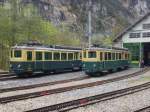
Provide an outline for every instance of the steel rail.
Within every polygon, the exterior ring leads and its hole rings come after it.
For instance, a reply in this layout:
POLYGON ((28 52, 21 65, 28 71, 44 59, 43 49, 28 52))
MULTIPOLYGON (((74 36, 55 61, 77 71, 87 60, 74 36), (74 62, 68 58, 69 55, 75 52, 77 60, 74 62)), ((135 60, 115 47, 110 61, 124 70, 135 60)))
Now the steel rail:
POLYGON ((0 81, 5 81, 18 79, 19 78, 13 75, 12 76, 6 77, 4 77, 0 78, 0 81))
POLYGON ((33 98, 44 96, 54 94, 65 92, 77 89, 82 89, 84 88, 98 86, 104 84, 113 82, 129 78, 135 76, 142 74, 148 71, 150 69, 148 68, 144 69, 141 69, 143 70, 136 72, 129 75, 127 75, 115 78, 101 81, 97 81, 95 82, 89 83, 78 85, 73 86, 65 87, 54 89, 53 89, 42 91, 30 93, 18 95, 5 97, 0 98, 0 102, 1 104, 6 103, 12 102, 15 101, 23 100, 33 98))
POLYGON ((10 77, 15 75, 13 74, 9 74, 1 75, 0 73, 0 78, 6 77, 10 77))
POLYGON ((0 74, 8 74, 10 72, 0 72, 0 74))
POLYGON ((83 98, 79 99, 66 102, 58 104, 48 106, 37 109, 35 109, 27 111, 25 112, 46 112, 55 111, 64 112, 74 109, 85 106, 94 104, 99 102, 113 99, 127 95, 129 95, 140 91, 145 90, 150 88, 150 82, 148 82, 146 83, 132 87, 127 88, 114 91, 110 92, 97 95, 83 98))
POLYGON ((69 79, 57 81, 44 83, 39 84, 35 84, 26 86, 15 87, 9 88, 0 89, 0 93, 9 92, 13 91, 22 90, 31 89, 41 87, 53 85, 66 83, 74 81, 78 81, 82 80, 89 79, 89 76, 85 76, 81 77, 69 79))
POLYGON ((148 107, 145 107, 141 109, 134 111, 135 112, 150 112, 150 106, 146 106, 148 107))

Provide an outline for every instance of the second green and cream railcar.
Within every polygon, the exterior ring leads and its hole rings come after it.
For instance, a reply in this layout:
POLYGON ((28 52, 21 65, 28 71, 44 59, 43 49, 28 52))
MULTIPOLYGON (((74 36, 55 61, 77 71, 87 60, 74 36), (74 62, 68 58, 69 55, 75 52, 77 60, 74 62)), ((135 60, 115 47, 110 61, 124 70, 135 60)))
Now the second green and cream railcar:
POLYGON ((84 70, 86 74, 92 76, 100 76, 103 71, 115 71, 119 69, 124 69, 129 67, 130 63, 130 54, 128 50, 127 49, 117 48, 98 48, 94 47, 92 48, 88 48, 83 50, 82 53, 82 63, 83 67, 82 65, 83 72, 84 70))

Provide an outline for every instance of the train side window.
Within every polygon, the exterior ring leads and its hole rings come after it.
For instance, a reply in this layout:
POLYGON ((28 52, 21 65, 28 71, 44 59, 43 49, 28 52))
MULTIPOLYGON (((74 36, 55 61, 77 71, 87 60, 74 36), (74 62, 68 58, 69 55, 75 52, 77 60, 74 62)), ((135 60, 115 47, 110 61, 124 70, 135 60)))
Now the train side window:
POLYGON ((86 51, 84 51, 83 54, 84 58, 86 58, 86 51))
POLYGON ((36 52, 36 60, 42 60, 42 52, 36 52))
POLYGON ((68 53, 68 60, 73 60, 73 53, 68 53))
POLYGON ((107 52, 105 52, 105 56, 104 54, 105 57, 105 60, 107 60, 107 52))
POLYGON ((78 53, 80 54, 79 59, 82 59, 82 53, 78 53))
POLYGON ((116 60, 118 60, 118 53, 116 53, 116 60))
POLYGON ((103 52, 100 52, 100 59, 102 62, 103 58, 103 52))
POLYGON ((61 53, 61 60, 67 60, 67 53, 61 53))
POLYGON ((119 53, 119 58, 121 61, 121 53, 119 53))
POLYGON ((111 60, 111 53, 109 51, 108 56, 108 60, 111 60))
POLYGON ((45 52, 45 60, 52 60, 52 52, 45 52))
POLYGON ((27 61, 31 61, 32 59, 32 51, 27 51, 27 61))
POLYGON ((112 60, 115 60, 115 53, 112 53, 112 60))
POLYGON ((96 58, 96 51, 89 51, 88 54, 88 58, 96 58))
POLYGON ((77 60, 78 60, 78 52, 75 52, 74 55, 74 59, 77 60))
POLYGON ((21 58, 22 57, 22 53, 21 50, 15 50, 14 53, 14 57, 17 58, 21 58))
POLYGON ((60 60, 60 53, 56 52, 54 52, 54 60, 60 60))

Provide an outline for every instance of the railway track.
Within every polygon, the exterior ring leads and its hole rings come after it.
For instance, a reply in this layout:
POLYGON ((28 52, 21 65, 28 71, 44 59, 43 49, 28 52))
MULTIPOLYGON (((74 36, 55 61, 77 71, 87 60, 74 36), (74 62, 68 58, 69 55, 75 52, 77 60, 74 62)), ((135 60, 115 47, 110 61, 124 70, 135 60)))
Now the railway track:
POLYGON ((10 72, 0 72, 0 74, 8 74, 10 72))
POLYGON ((28 99, 33 98, 39 97, 43 96, 48 95, 59 93, 60 93, 73 90, 77 89, 81 89, 89 87, 98 86, 104 84, 113 82, 129 78, 140 75, 150 70, 148 69, 150 68, 147 68, 142 70, 128 75, 115 78, 101 81, 97 81, 95 82, 89 83, 78 85, 66 87, 54 89, 42 91, 30 93, 18 95, 13 96, 5 97, 0 98, 0 103, 2 104, 11 102, 16 101, 28 99))
POLYGON ((86 76, 82 77, 76 78, 65 80, 63 80, 51 82, 44 83, 31 85, 26 86, 16 87, 10 88, 0 89, 0 93, 8 92, 20 90, 33 89, 34 88, 48 86, 53 85, 66 83, 74 81, 78 81, 88 79, 89 77, 90 76, 86 76))
MULTIPOLYGON (((146 83, 136 86, 123 89, 110 92, 106 93, 93 96, 87 97, 80 99, 74 100, 67 102, 62 103, 49 106, 45 107, 44 107, 37 109, 26 111, 27 112, 44 112, 55 111, 64 112, 77 108, 85 106, 94 104, 99 102, 108 100, 113 99, 127 95, 135 93, 143 90, 148 89, 150 88, 150 82, 149 82, 147 83, 146 83)), ((139 112, 138 110, 137 112, 139 112)))
POLYGON ((0 78, 7 77, 14 76, 14 74, 5 74, 1 75, 0 73, 0 78))
POLYGON ((14 75, 10 74, 9 74, 5 76, 3 75, 4 76, 0 77, 0 81, 1 81, 14 80, 19 78, 14 75))
POLYGON ((148 107, 145 107, 141 109, 134 111, 135 112, 150 112, 150 106, 146 106, 148 107))

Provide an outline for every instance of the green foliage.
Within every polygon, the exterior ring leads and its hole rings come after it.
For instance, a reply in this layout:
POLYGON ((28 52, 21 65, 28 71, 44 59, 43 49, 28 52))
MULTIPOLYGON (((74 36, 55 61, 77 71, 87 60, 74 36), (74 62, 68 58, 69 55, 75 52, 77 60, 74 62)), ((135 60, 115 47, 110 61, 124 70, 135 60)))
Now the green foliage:
POLYGON ((45 20, 39 15, 38 10, 33 4, 24 5, 20 5, 20 0, 10 0, 10 2, 6 5, 8 6, 0 6, 0 51, 1 56, 0 57, 0 68, 3 69, 7 69, 8 67, 9 53, 10 47, 14 45, 25 41, 32 40, 37 40, 43 43, 44 44, 49 44, 69 45, 78 46, 80 43, 80 41, 78 37, 78 34, 69 32, 68 30, 63 31, 63 32, 58 28, 52 25, 49 21, 45 20))

